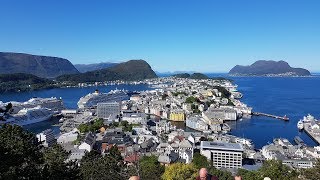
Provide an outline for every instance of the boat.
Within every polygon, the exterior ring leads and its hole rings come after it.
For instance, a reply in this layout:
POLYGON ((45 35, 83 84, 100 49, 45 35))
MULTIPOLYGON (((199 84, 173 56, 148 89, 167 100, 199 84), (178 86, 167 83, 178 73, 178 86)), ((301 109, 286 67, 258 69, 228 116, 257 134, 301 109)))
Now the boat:
POLYGON ((304 126, 303 121, 301 120, 299 120, 297 124, 297 128, 300 130, 302 130, 304 126))
POLYGON ((300 145, 305 146, 305 144, 303 140, 298 136, 295 136, 294 140, 296 144, 300 145))
POLYGON ((44 121, 49 120, 53 115, 54 114, 52 110, 46 108, 42 108, 39 106, 32 108, 25 108, 21 110, 16 114, 8 116, 5 120, 6 121, 1 121, 2 124, 15 124, 21 126, 37 123, 44 121))
POLYGON ((309 114, 308 115, 303 117, 302 122, 305 123, 311 123, 312 121, 316 121, 315 120, 314 116, 313 116, 309 114))
POLYGON ((80 109, 87 108, 91 108, 95 106, 97 106, 98 103, 120 101, 129 99, 129 96, 126 91, 115 89, 117 90, 113 90, 108 93, 101 93, 97 90, 93 93, 89 93, 89 94, 83 97, 81 97, 77 104, 80 109))

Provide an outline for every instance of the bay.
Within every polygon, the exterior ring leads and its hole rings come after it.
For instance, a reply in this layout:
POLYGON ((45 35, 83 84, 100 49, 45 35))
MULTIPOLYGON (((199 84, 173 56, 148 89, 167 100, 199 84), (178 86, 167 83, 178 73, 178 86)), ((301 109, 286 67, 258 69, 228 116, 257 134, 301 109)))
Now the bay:
MULTIPOLYGON (((273 140, 273 138, 283 137, 289 139, 292 143, 295 136, 300 136, 308 145, 313 146, 317 144, 304 132, 299 132, 296 126, 298 120, 309 113, 313 115, 317 118, 320 118, 320 94, 318 90, 320 87, 320 76, 306 77, 227 77, 226 74, 206 74, 210 77, 217 77, 215 76, 226 77, 235 81, 233 82, 238 85, 238 90, 244 94, 242 101, 252 108, 254 112, 262 112, 282 116, 286 115, 290 118, 289 122, 279 120, 265 117, 259 117, 253 116, 249 119, 243 119, 236 122, 230 122, 232 130, 231 134, 252 139, 258 149, 260 148, 273 140)), ((0 94, 0 101, 6 102, 9 101, 25 101, 33 97, 60 97, 64 100, 65 108, 77 108, 77 102, 81 97, 98 89, 101 92, 108 92, 115 89, 123 89, 133 91, 138 91, 152 89, 146 85, 111 85, 109 86, 96 86, 80 88, 71 88, 51 89, 28 92, 10 93, 0 94)), ((25 128, 36 133, 40 132, 48 128, 53 128, 57 134, 60 129, 52 124, 56 124, 57 120, 53 120, 27 126, 25 128)))

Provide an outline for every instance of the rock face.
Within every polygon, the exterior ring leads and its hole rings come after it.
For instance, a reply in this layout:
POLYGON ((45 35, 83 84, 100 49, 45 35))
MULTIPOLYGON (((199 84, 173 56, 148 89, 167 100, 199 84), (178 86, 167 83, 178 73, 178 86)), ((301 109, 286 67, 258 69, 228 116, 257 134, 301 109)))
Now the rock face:
POLYGON ((111 67, 116 65, 120 63, 115 63, 103 62, 103 63, 87 64, 76 64, 74 65, 76 69, 82 73, 91 71, 103 69, 111 67))
POLYGON ((66 59, 55 57, 43 56, 33 55, 21 53, 12 53, 0 52, 0 74, 24 73, 28 74, 32 74, 39 77, 48 78, 54 78, 61 75, 68 74, 74 74, 80 72, 66 59))
POLYGON ((284 61, 280 61, 264 60, 259 60, 249 66, 242 66, 238 65, 233 68, 229 71, 229 75, 238 76, 309 76, 311 75, 309 71, 305 69, 301 68, 292 68, 288 63, 284 61))
POLYGON ((108 68, 87 72, 86 73, 65 75, 61 76, 56 79, 59 81, 82 82, 97 82, 112 81, 116 80, 133 81, 147 79, 152 78, 156 78, 157 76, 150 66, 146 61, 142 60, 129 60, 131 61, 124 62, 108 68))

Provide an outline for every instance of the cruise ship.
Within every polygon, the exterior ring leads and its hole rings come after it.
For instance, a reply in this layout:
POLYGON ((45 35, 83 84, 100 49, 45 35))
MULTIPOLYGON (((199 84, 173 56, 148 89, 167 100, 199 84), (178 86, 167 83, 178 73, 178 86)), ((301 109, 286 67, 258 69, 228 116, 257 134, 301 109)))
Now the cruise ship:
POLYGON ((303 119, 299 120, 297 124, 297 128, 300 130, 302 130, 304 127, 304 123, 310 123, 315 121, 315 119, 312 115, 308 114, 308 115, 303 117, 303 119))
POLYGON ((303 121, 301 120, 299 120, 297 124, 297 128, 300 130, 302 130, 304 125, 303 126, 303 121))
POLYGON ((91 93, 83 97, 81 97, 77 104, 80 109, 87 108, 91 108, 95 106, 97 106, 98 103, 107 102, 111 102, 117 101, 128 100, 129 98, 129 97, 126 91, 115 89, 117 90, 113 90, 108 93, 99 93, 99 91, 97 90, 93 93, 91 93))
POLYGON ((41 108, 39 105, 38 107, 30 108, 25 108, 21 110, 16 114, 9 116, 2 121, 0 121, 0 124, 8 123, 10 124, 14 124, 22 126, 32 124, 37 123, 48 120, 52 117, 54 113, 49 109, 45 108, 41 108))

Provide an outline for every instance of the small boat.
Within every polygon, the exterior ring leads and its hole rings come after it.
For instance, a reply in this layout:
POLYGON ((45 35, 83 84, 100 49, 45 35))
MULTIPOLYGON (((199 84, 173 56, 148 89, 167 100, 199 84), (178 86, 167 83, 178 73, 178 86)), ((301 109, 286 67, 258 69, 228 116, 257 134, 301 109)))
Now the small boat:
POLYGON ((296 144, 300 145, 305 146, 305 144, 303 140, 298 136, 295 136, 294 140, 296 144))
POLYGON ((302 130, 304 125, 303 126, 303 121, 301 120, 299 120, 297 124, 297 128, 300 130, 302 130))

